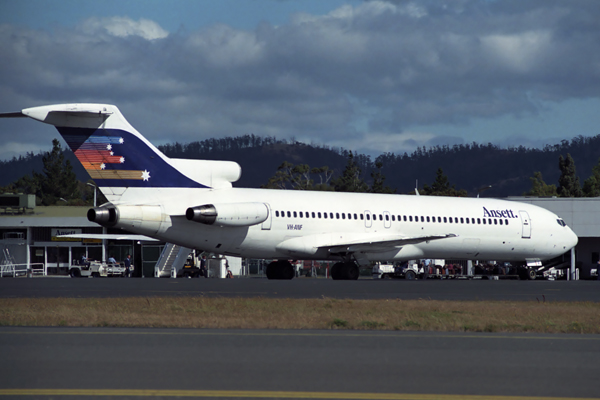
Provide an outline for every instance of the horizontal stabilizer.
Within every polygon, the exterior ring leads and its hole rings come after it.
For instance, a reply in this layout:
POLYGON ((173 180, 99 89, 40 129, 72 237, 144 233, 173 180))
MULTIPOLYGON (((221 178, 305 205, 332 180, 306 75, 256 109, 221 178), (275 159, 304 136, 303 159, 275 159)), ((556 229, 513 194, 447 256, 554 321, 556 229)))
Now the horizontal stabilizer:
POLYGON ((26 118, 28 117, 21 112, 13 112, 11 113, 0 113, 0 118, 26 118))

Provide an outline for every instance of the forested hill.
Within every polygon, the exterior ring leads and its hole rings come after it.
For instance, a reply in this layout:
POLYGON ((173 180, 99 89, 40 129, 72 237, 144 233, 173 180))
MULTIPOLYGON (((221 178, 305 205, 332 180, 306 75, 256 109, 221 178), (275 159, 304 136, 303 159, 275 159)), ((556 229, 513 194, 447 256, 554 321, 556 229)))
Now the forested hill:
MULTIPOLYGON (((358 154, 354 159, 361 166, 367 183, 376 161, 382 162, 387 184, 401 193, 407 193, 414 189, 417 179, 420 187, 424 184, 430 184, 434 181, 437 169, 441 167, 451 183, 458 189, 466 189, 470 195, 476 195, 477 189, 491 184, 493 188, 485 192, 486 197, 503 197, 522 194, 531 188, 530 177, 539 170, 548 184, 556 184, 560 173, 558 162, 559 156, 570 153, 575 161, 581 183, 590 176, 593 167, 598 163, 600 156, 600 135, 593 137, 578 136, 570 141, 565 140, 558 144, 539 149, 529 149, 522 146, 508 149, 489 144, 483 145, 477 143, 462 145, 421 148, 411 154, 385 153, 373 160, 366 156, 358 154)), ((238 187, 257 187, 266 183, 284 161, 294 164, 307 164, 311 167, 327 166, 339 173, 345 168, 348 152, 344 150, 280 141, 273 138, 261 138, 251 134, 243 137, 207 140, 183 145, 178 143, 159 147, 167 156, 180 158, 223 159, 237 161, 242 167, 242 178, 234 185, 238 187)))
POLYGON ((414 187, 414 180, 419 179, 419 185, 432 182, 437 168, 441 167, 451 183, 456 184, 456 188, 466 189, 470 195, 476 195, 477 189, 491 184, 492 188, 484 193, 486 197, 502 197, 522 194, 532 188, 530 179, 535 171, 540 171, 546 183, 558 185, 560 170, 558 166, 559 156, 569 154, 573 157, 581 185, 592 173, 592 168, 598 164, 600 156, 600 135, 593 137, 577 136, 570 141, 564 140, 558 144, 539 149, 529 149, 524 147, 502 148, 491 144, 483 145, 475 143, 471 144, 439 147, 418 150, 409 155, 384 154, 376 158, 384 164, 383 171, 390 185, 399 188, 398 192, 403 192, 414 187))
MULTIPOLYGON (((441 167, 451 183, 458 189, 466 189, 471 197, 477 194, 477 189, 491 184, 493 188, 483 194, 487 197, 502 197, 522 194, 532 188, 530 179, 536 171, 541 171, 546 184, 556 184, 560 173, 558 166, 559 155, 566 156, 569 152, 574 160, 581 183, 590 176, 593 166, 597 165, 600 157, 600 135, 593 137, 578 137, 543 149, 513 148, 502 148, 489 144, 485 145, 477 144, 421 148, 411 154, 383 154, 374 160, 364 155, 355 154, 354 160, 362 168, 365 180, 370 184, 370 173, 374 168, 375 162, 379 161, 383 163, 382 171, 386 178, 386 184, 396 189, 398 193, 407 193, 414 189, 416 179, 420 188, 424 184, 431 184, 436 176, 436 170, 441 167)), ((168 157, 236 161, 242 166, 242 178, 233 185, 239 187, 259 187, 269 180, 284 161, 294 164, 307 164, 312 168, 326 166, 340 174, 345 167, 348 154, 346 150, 283 141, 250 135, 240 137, 208 140, 183 144, 178 143, 158 146, 168 157)), ((41 172, 41 155, 29 155, 0 163, 0 186, 4 186, 34 170, 41 172)), ((79 180, 86 181, 90 178, 70 152, 65 150, 65 158, 70 159, 79 180)))

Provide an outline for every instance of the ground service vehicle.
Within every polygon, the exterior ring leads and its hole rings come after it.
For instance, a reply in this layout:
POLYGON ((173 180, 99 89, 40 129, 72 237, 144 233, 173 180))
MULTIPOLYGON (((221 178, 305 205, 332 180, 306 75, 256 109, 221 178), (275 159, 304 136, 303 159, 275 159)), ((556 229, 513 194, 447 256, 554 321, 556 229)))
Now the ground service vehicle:
POLYGON ((69 275, 72 277, 111 277, 118 276, 122 277, 125 276, 125 267, 119 264, 112 264, 95 261, 91 261, 88 263, 71 265, 69 269, 69 275))

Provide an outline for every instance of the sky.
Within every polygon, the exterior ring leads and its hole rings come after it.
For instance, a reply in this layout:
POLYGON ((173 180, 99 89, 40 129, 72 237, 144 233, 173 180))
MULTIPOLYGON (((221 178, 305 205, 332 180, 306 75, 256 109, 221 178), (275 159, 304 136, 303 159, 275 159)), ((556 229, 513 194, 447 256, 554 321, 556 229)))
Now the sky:
MULTIPOLYGON (((133 126, 156 145, 253 134, 356 151, 374 157, 383 153, 410 153, 418 147, 472 143, 493 143, 503 147, 541 147, 579 136, 600 135, 600 0, 375 0, 371 1, 317 0, 166 0, 0 0, 0 112, 13 112, 29 107, 62 103, 103 103, 116 105, 133 126)), ((0 119, 0 160, 51 149, 52 138, 59 136, 53 127, 29 120, 0 119)))

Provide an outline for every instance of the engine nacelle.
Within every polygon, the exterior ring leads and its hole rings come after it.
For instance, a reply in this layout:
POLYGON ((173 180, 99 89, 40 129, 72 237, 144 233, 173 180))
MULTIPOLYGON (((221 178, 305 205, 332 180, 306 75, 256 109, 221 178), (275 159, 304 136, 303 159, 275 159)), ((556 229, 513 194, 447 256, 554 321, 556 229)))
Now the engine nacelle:
POLYGON ((96 207, 98 208, 89 209, 87 213, 87 217, 90 222, 94 222, 107 227, 111 227, 116 225, 119 219, 119 215, 118 211, 116 207, 96 207))
POLYGON ((133 205, 115 206, 111 205, 106 207, 98 207, 88 210, 87 216, 89 221, 97 223, 102 226, 111 227, 117 226, 125 229, 129 229, 135 232, 146 234, 155 234, 159 229, 163 219, 163 214, 160 206, 140 205, 133 205))
POLYGON ((265 221, 269 216, 269 210, 265 203, 229 203, 227 204, 209 204, 188 208, 186 212, 186 217, 188 220, 210 225, 214 225, 236 227, 240 227, 256 225, 265 221))

